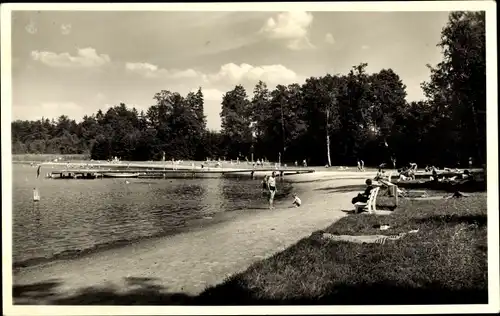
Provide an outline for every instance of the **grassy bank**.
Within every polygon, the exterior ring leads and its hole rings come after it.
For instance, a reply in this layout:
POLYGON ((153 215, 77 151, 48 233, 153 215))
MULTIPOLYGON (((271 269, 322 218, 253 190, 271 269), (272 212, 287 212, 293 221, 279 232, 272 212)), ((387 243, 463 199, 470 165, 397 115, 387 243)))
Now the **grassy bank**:
MULTIPOLYGON (((83 288, 77 293, 61 297, 58 288, 63 284, 56 280, 13 286, 15 304, 41 304, 48 302, 58 305, 191 305, 336 304, 346 305, 353 304, 462 304, 487 303, 487 286, 486 193, 473 193, 470 197, 455 199, 423 200, 401 200, 395 212, 387 216, 374 216, 366 214, 346 216, 323 231, 328 233, 347 235, 393 235, 418 229, 418 233, 405 235, 402 239, 381 244, 360 244, 344 242, 333 242, 320 238, 322 232, 317 232, 269 258, 251 265, 245 272, 234 275, 221 284, 207 289, 198 296, 172 292, 166 287, 157 284, 155 278, 139 277, 127 277, 125 287, 97 286, 83 288), (379 225, 389 225, 391 229, 384 231, 379 229, 379 225)), ((379 204, 391 205, 391 201, 381 196, 379 204)), ((345 187, 338 190, 351 192, 352 188, 345 187)))
POLYGON ((19 162, 23 161, 28 162, 39 162, 54 161, 57 157, 57 159, 62 158, 62 161, 76 161, 89 160, 90 156, 87 154, 62 155, 62 154, 12 154, 12 161, 19 162))
POLYGON ((318 232, 302 240, 288 249, 250 267, 244 272, 230 278, 220 285, 208 289, 195 299, 196 303, 213 305, 222 304, 437 304, 460 304, 487 303, 487 270, 486 193, 477 193, 468 198, 419 201, 402 200, 397 210, 389 216, 358 215, 345 217, 324 231, 333 234, 358 235, 393 234, 419 229, 419 233, 407 235, 401 239, 383 244, 360 244, 322 240, 318 232), (377 225, 390 225, 391 229, 381 232, 377 225))

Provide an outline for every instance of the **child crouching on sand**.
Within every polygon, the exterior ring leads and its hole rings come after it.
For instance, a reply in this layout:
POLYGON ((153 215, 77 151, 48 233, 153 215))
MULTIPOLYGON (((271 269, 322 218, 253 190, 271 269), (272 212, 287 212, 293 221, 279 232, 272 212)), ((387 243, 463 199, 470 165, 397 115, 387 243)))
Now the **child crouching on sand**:
POLYGON ((296 207, 300 207, 302 203, 301 204, 301 199, 295 194, 293 194, 294 200, 292 204, 296 207))

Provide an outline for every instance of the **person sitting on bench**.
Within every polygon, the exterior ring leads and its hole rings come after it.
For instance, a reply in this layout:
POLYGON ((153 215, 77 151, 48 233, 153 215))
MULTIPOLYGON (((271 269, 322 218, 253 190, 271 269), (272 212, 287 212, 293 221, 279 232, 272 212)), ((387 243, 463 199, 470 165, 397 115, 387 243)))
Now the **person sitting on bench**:
POLYGON ((365 180, 366 186, 364 193, 359 193, 357 196, 352 199, 352 204, 354 204, 358 202, 366 203, 368 201, 371 191, 375 186, 372 184, 372 180, 370 179, 365 180))

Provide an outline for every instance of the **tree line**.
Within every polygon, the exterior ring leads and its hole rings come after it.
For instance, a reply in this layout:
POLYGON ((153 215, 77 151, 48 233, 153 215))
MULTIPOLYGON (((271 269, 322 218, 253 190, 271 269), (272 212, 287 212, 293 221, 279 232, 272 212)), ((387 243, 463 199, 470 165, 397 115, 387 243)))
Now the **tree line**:
POLYGON ((117 156, 124 160, 160 160, 165 154, 166 158, 203 160, 207 157, 234 159, 265 159, 289 163, 306 160, 312 165, 353 165, 360 158, 368 165, 376 165, 394 158, 399 165, 412 161, 420 164, 451 165, 464 164, 472 156, 478 164, 485 162, 486 146, 486 86, 485 19, 484 12, 452 12, 441 34, 440 45, 444 59, 434 67, 428 66, 431 72, 430 80, 422 84, 425 100, 414 102, 406 102, 406 88, 398 75, 391 69, 384 69, 368 75, 365 62, 355 66, 346 74, 328 74, 318 77, 310 77, 302 84, 279 85, 272 89, 260 80, 250 94, 240 85, 225 93, 222 100, 221 131, 217 132, 207 130, 202 88, 185 96, 164 89, 154 95, 154 103, 146 112, 121 104, 85 117, 78 123, 64 115, 55 120, 12 121, 12 153, 54 153, 67 154, 90 153, 93 159, 107 159, 117 156))

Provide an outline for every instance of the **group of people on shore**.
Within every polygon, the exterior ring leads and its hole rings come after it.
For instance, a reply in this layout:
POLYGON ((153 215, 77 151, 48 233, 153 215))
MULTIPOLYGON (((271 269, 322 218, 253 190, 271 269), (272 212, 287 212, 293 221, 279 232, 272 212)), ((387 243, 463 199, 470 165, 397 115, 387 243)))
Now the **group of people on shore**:
MULTIPOLYGON (((459 184, 463 184, 466 182, 475 180, 475 175, 469 170, 465 169, 465 170, 445 168, 442 170, 449 172, 453 171, 459 174, 448 178, 444 176, 439 177, 439 168, 432 166, 426 166, 425 172, 431 172, 429 182, 449 183, 453 185, 459 184)), ((416 180, 415 174, 417 173, 418 167, 416 163, 409 162, 409 165, 398 170, 399 176, 396 182, 406 181, 416 180)), ((378 184, 374 184, 371 179, 366 179, 365 183, 366 185, 365 190, 352 199, 352 204, 355 204, 359 202, 366 203, 369 199, 371 191, 376 187, 382 185, 378 184)), ((385 180, 390 182, 390 177, 387 176, 383 168, 386 166, 380 165, 377 174, 373 180, 377 181, 385 180)), ((395 194, 405 194, 405 190, 397 188, 398 192, 395 194)), ((469 165, 472 165, 472 159, 469 159, 469 165)), ((360 165, 358 161, 358 170, 360 165)))

